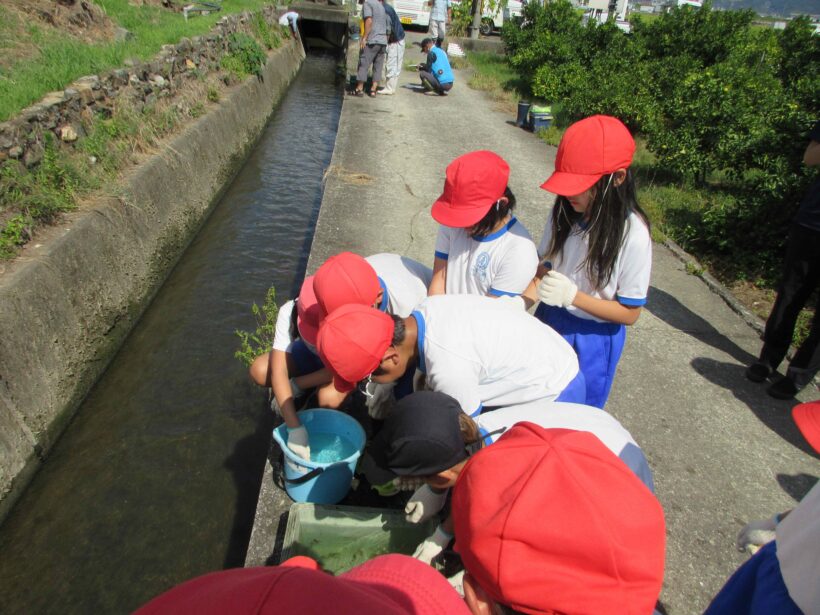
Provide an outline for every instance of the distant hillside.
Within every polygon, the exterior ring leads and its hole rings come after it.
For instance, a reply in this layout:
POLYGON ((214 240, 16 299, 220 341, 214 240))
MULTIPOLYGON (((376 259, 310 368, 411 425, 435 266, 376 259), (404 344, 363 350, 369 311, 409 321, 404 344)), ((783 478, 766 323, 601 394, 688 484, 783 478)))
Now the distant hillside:
POLYGON ((807 14, 820 14, 820 0, 714 0, 713 4, 716 8, 729 9, 751 9, 762 15, 767 15, 788 16, 794 13, 807 14))

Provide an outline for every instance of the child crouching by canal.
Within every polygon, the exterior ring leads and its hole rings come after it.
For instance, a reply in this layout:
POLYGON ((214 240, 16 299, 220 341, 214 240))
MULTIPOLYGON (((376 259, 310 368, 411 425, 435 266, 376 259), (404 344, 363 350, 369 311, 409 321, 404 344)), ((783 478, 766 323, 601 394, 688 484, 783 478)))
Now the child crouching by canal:
POLYGON ((272 388, 276 406, 288 428, 288 448, 305 460, 310 460, 310 449, 307 430, 301 424, 297 416, 295 400, 303 395, 304 391, 331 384, 332 376, 320 359, 315 346, 321 314, 313 289, 313 275, 304 279, 298 299, 287 301, 278 311, 272 348, 270 352, 256 357, 250 368, 250 376, 257 385, 272 388))
MULTIPOLYGON (((418 392, 399 401, 388 416, 382 429, 373 441, 363 462, 363 471, 371 485, 382 485, 397 477, 422 479, 426 482, 411 497, 405 509, 408 521, 418 523, 436 516, 444 507, 449 490, 454 486, 469 458, 479 450, 494 443, 516 424, 528 422, 543 428, 590 432, 621 460, 650 491, 654 491, 652 474, 644 454, 631 435, 614 417, 602 410, 581 404, 554 402, 544 400, 502 408, 471 418, 464 413, 456 400, 445 394, 433 392, 418 392)), ((448 516, 416 550, 414 557, 429 563, 446 547, 453 537, 452 519, 448 516)))

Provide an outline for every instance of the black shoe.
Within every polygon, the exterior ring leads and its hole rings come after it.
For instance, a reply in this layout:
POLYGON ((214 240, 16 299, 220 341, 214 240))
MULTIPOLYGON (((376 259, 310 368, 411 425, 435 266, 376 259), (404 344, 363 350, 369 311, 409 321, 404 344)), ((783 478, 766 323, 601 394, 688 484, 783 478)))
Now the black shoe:
POLYGON ((773 372, 772 368, 768 365, 759 361, 757 361, 748 367, 745 372, 746 377, 751 381, 757 383, 764 382, 773 372))
POLYGON ((790 378, 786 377, 782 377, 773 383, 767 388, 767 393, 773 398, 785 400, 792 399, 800 390, 790 378))

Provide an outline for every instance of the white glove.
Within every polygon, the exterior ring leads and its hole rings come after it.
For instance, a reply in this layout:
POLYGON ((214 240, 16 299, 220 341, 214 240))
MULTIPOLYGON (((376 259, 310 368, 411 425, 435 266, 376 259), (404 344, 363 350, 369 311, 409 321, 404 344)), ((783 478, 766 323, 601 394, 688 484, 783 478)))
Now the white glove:
POLYGON ((739 551, 756 550, 760 547, 775 539, 775 531, 779 521, 779 514, 768 519, 753 521, 744 526, 737 537, 736 545, 739 551))
POLYGON ((304 391, 299 387, 294 378, 290 378, 289 383, 292 391, 292 395, 294 400, 304 394, 304 391))
POLYGON ((558 307, 568 307, 572 304, 577 292, 577 285, 564 275, 555 271, 549 271, 541 280, 537 287, 537 293, 541 302, 547 305, 558 307))
POLYGON ((466 570, 462 570, 457 573, 451 577, 446 578, 450 584, 459 594, 463 598, 464 596, 463 581, 466 570))
POLYGON ((443 508, 446 501, 447 491, 440 493, 435 493, 429 485, 425 484, 417 489, 408 502, 405 508, 405 517, 408 522, 417 523, 424 521, 431 518, 443 508))
POLYGON ((417 548, 413 555, 413 557, 429 565, 435 557, 440 554, 453 538, 453 536, 442 529, 440 524, 433 534, 423 541, 417 548))
POLYGON ((393 483, 398 490, 403 491, 415 491, 425 484, 424 478, 403 476, 393 480, 393 483))
POLYGON ((288 436, 287 447, 304 460, 310 460, 310 449, 308 436, 308 432, 304 426, 300 426, 296 428, 287 427, 288 436))

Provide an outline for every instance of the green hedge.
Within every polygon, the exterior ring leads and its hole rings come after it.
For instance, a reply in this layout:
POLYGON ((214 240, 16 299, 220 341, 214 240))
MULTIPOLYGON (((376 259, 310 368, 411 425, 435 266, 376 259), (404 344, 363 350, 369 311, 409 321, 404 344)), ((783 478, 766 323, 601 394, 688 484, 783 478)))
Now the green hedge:
POLYGON ((815 36, 808 17, 793 19, 783 31, 752 27, 752 11, 713 11, 707 2, 701 9, 682 6, 654 20, 635 19, 632 34, 625 34, 613 24, 585 23, 567 0, 544 4, 529 3, 520 19, 505 24, 503 35, 511 65, 518 71, 535 96, 560 104, 567 122, 600 112, 619 117, 635 132, 642 134, 659 167, 678 183, 709 191, 713 195, 698 208, 681 207, 685 221, 671 217, 679 240, 705 254, 730 256, 743 265, 736 273, 743 278, 771 280, 777 276, 787 226, 815 173, 802 165, 802 154, 820 105, 820 37, 815 36))

